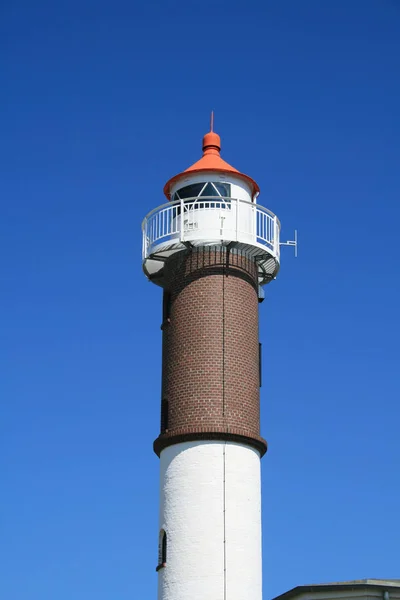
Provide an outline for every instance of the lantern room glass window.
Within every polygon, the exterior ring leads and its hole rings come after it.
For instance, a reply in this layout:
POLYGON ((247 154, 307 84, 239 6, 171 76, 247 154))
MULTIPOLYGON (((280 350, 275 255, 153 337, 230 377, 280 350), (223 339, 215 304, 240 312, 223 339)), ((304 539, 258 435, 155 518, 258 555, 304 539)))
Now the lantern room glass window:
POLYGON ((206 182, 202 183, 196 183, 185 186, 176 191, 172 197, 172 201, 179 200, 184 200, 185 203, 196 203, 201 202, 201 207, 208 208, 216 208, 216 203, 211 201, 212 198, 220 199, 218 206, 221 204, 225 204, 225 208, 230 208, 231 189, 231 185, 227 183, 215 182, 206 182), (210 203, 206 201, 210 199, 210 203))

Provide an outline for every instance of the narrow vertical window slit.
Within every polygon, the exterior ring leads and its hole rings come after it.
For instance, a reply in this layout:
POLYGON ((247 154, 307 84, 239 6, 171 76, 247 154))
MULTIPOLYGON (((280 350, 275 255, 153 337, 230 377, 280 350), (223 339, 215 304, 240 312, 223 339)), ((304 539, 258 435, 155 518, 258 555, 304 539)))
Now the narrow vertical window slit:
POLYGON ((163 568, 166 567, 167 559, 167 535, 164 529, 161 529, 160 532, 159 536, 158 557, 158 564, 156 570, 157 571, 158 571, 163 568))

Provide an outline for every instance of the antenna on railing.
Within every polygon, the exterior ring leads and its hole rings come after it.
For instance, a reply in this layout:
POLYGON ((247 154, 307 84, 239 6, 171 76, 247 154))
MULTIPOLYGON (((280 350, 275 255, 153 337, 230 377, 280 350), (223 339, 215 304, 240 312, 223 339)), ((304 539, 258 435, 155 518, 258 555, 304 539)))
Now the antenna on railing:
POLYGON ((294 233, 294 240, 290 240, 285 242, 280 242, 280 246, 290 246, 294 247, 294 254, 296 258, 298 255, 298 250, 297 252, 298 245, 298 241, 297 230, 295 230, 294 233))

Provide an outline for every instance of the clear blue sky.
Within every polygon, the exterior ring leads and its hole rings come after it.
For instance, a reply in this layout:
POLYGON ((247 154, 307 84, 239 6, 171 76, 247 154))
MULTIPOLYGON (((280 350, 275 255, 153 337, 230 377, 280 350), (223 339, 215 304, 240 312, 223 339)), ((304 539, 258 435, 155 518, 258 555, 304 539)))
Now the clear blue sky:
POLYGON ((157 598, 158 460, 151 448, 159 426, 161 293, 141 273, 141 220, 146 213, 163 202, 162 187, 167 179, 199 158, 211 108, 223 143, 223 157, 258 181, 261 189, 260 203, 279 214, 286 239, 299 229, 299 259, 284 249, 279 279, 267 288, 267 299, 261 307, 261 337, 263 344, 262 430, 270 445, 263 463, 264 596, 266 600, 298 584, 364 577, 399 577, 400 502, 399 383, 399 318, 400 296, 398 248, 400 213, 400 0, 283 0, 212 2, 53 1, 2 0, 0 10, 0 121, 1 404, 0 595, 8 600, 123 600, 157 598))

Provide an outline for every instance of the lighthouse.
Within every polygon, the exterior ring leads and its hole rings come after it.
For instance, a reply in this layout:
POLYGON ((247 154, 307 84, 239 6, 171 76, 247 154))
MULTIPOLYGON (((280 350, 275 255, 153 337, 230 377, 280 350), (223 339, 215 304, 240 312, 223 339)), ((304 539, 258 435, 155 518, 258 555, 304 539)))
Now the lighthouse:
POLYGON ((148 279, 162 288, 162 379, 160 403, 160 431, 154 442, 154 450, 160 460, 159 528, 157 569, 158 585, 158 600, 262 600, 261 489, 260 461, 268 447, 260 431, 261 345, 259 338, 258 311, 263 295, 262 287, 275 278, 279 269, 280 223, 276 215, 258 203, 259 187, 255 181, 226 162, 220 157, 221 139, 212 129, 203 138, 203 156, 190 167, 171 178, 163 187, 167 202, 151 211, 143 221, 143 269, 148 279))

